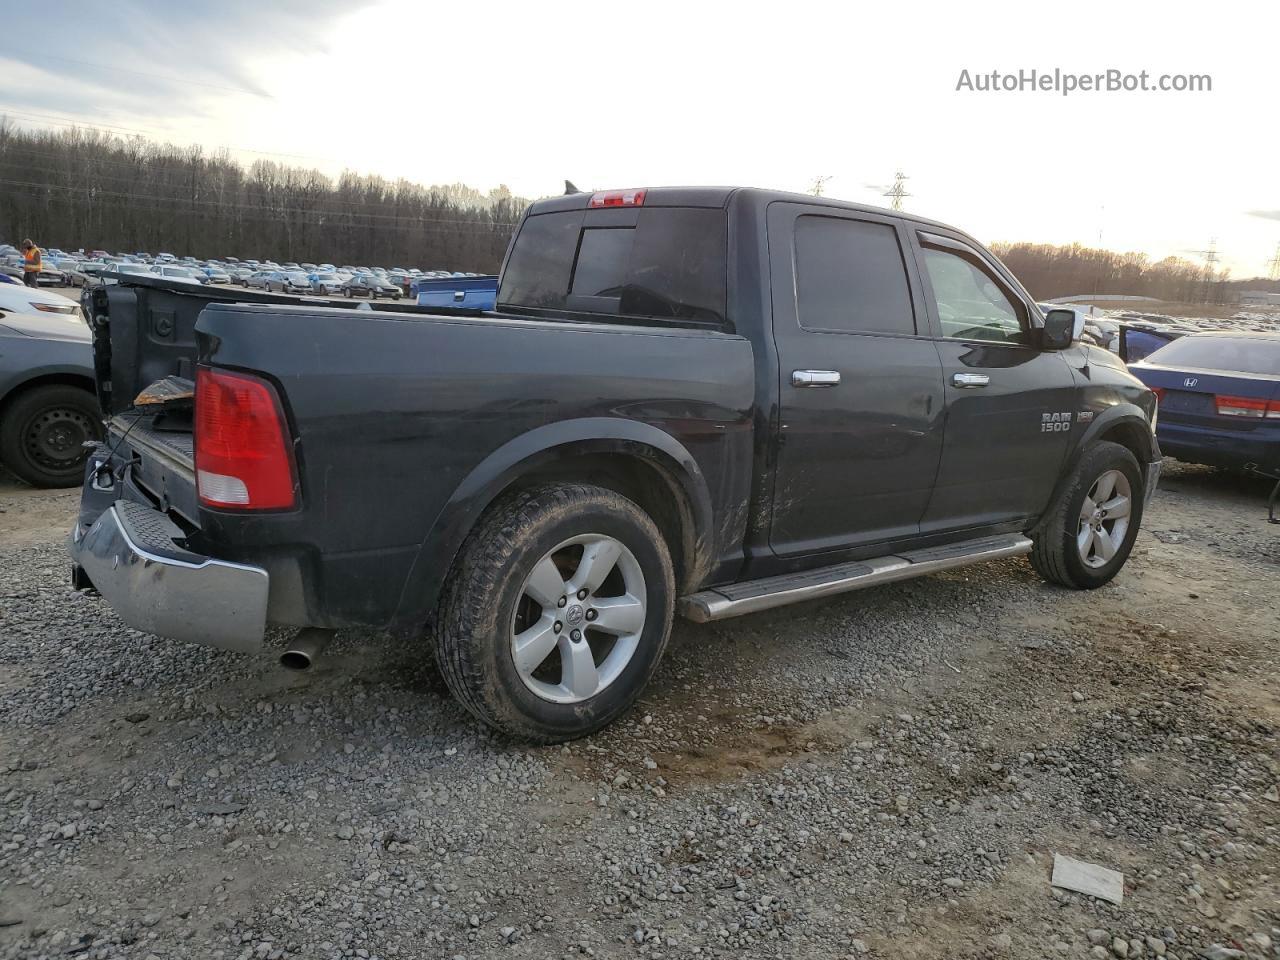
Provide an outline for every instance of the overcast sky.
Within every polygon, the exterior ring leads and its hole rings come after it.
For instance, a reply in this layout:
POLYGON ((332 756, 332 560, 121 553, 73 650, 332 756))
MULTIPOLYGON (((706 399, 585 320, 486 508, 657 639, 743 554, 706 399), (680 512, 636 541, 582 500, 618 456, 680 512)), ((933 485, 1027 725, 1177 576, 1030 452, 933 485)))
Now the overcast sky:
POLYGON ((225 0, 204 10, 148 0, 118 0, 94 7, 72 0, 9 5, 0 39, 0 111, 27 127, 71 119, 184 143, 234 148, 245 161, 261 156, 338 173, 343 168, 430 183, 463 182, 484 190, 503 182, 528 197, 559 193, 566 177, 585 188, 718 183, 805 190, 821 175, 831 196, 877 204, 898 168, 909 175, 907 209, 962 227, 985 241, 1073 242, 1196 259, 1212 238, 1234 277, 1265 275, 1280 238, 1280 126, 1276 118, 1280 4, 1251 2, 893 3, 540 3, 287 0, 270 3, 225 0), (960 75, 1056 69, 1073 73, 1209 74, 1212 92, 958 92, 960 75))

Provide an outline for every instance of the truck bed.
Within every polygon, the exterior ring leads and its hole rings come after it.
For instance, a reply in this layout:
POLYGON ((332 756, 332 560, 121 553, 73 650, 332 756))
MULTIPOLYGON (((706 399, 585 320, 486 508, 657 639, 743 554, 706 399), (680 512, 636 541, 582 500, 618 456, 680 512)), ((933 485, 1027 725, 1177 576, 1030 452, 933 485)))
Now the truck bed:
POLYGON ((121 288, 97 314, 97 360, 110 392, 115 461, 129 464, 128 487, 188 531, 191 547, 220 559, 260 565, 271 574, 271 622, 302 626, 393 625, 420 617, 435 602, 440 564, 422 562, 433 550, 452 549, 469 501, 522 461, 605 430, 617 445, 639 445, 652 435, 698 476, 705 500, 740 505, 717 527, 704 530, 711 554, 740 551, 750 494, 754 381, 752 348, 742 336, 709 330, 520 318, 495 314, 349 310, 301 302, 244 302, 209 297, 205 291, 155 290, 126 295, 121 288), (125 401, 160 376, 193 376, 197 363, 257 372, 277 386, 294 436, 301 503, 297 510, 246 514, 203 507, 196 500, 192 435, 158 429, 151 413, 140 413, 125 401))

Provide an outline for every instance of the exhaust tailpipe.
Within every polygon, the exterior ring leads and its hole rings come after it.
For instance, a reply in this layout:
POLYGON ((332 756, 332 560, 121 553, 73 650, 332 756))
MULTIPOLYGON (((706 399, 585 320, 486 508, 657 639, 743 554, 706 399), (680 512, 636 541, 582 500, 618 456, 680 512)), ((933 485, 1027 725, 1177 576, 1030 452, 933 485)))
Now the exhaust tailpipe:
POLYGON ((280 663, 285 668, 298 671, 308 670, 315 660, 319 658, 332 639, 336 631, 329 629, 311 627, 300 630, 280 657, 280 663))

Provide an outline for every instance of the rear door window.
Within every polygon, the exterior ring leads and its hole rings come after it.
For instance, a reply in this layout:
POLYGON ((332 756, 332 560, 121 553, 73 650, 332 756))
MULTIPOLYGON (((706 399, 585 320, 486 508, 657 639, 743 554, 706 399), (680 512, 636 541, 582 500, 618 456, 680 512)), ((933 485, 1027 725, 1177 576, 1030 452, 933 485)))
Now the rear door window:
POLYGON ((815 332, 915 334, 916 328, 905 265, 895 227, 889 224, 822 216, 800 216, 795 223, 795 260, 797 309, 800 326, 815 332))

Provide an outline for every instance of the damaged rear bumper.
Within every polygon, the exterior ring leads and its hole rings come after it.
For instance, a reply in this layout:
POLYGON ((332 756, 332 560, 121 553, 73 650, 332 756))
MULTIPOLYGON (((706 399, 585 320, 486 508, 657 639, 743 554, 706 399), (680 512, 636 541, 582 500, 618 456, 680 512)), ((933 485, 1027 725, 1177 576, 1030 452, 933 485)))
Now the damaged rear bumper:
POLYGON ((246 653, 259 652, 264 638, 269 592, 269 574, 261 567, 219 560, 191 552, 179 545, 184 536, 180 528, 161 512, 122 498, 106 509, 86 528, 77 523, 69 545, 73 561, 81 569, 75 579, 86 578, 131 627, 148 633, 246 653))
POLYGON ((1149 504, 1156 493, 1162 469, 1162 460, 1157 459, 1153 462, 1146 464, 1144 474, 1144 503, 1149 504))

